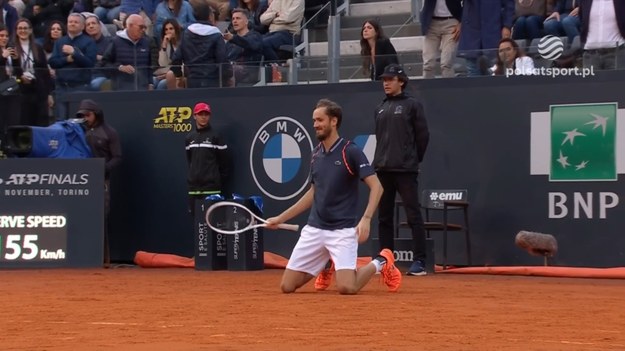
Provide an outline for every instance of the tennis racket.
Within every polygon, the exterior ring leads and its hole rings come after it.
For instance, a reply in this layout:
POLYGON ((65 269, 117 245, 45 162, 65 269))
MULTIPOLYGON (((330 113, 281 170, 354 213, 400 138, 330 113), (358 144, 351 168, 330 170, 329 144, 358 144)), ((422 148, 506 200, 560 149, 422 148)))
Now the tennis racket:
MULTIPOLYGON (((245 206, 239 203, 227 201, 221 201, 212 205, 207 209, 206 216, 206 222, 210 228, 216 232, 224 234, 239 234, 248 230, 260 227, 267 227, 266 220, 258 216, 245 206)), ((299 225, 291 224, 279 224, 277 228, 292 231, 299 231, 299 225)))

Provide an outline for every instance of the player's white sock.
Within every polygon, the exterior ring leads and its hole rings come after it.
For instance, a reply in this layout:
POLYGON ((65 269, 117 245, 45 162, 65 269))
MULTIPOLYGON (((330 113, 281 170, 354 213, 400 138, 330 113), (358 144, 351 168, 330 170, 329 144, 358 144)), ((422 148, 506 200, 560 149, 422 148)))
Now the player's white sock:
POLYGON ((386 263, 386 259, 380 260, 377 258, 376 258, 371 261, 374 265, 376 269, 376 273, 380 272, 386 263))

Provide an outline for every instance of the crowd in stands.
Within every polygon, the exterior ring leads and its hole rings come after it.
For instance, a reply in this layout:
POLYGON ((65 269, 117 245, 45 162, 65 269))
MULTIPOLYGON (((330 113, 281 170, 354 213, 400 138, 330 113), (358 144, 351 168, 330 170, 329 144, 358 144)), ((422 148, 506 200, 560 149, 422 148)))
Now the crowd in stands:
MULTIPOLYGON (((68 118, 68 112, 60 97, 66 93, 78 91, 167 89, 242 86, 253 85, 259 81, 260 66, 273 69, 293 55, 288 46, 297 43, 306 8, 318 0, 157 0, 0 0, 0 31, 1 65, 0 83, 13 77, 19 81, 19 102, 0 95, 0 109, 20 116, 19 123, 45 126, 49 121, 44 118, 32 119, 27 116, 42 114, 60 119, 68 118)), ((487 6, 484 0, 425 0, 420 14, 423 36, 423 77, 434 78, 439 67, 442 77, 456 77, 457 58, 463 58, 468 76, 500 74, 510 67, 518 74, 532 74, 532 56, 523 52, 546 34, 562 37, 568 47, 577 40, 579 46, 574 53, 580 60, 559 60, 551 64, 595 66, 595 70, 625 67, 625 2, 614 0, 499 0, 496 6, 487 6)), ((366 77, 376 81, 387 65, 399 62, 397 53, 378 19, 369 19, 362 24, 361 35, 362 73, 366 77)))
POLYGON ((82 91, 170 89, 253 85, 258 81, 259 65, 264 62, 274 69, 293 53, 281 47, 291 45, 298 40, 305 8, 305 0, 0 0, 0 26, 2 54, 0 82, 12 80, 19 84, 19 92, 10 94, 11 98, 0 97, 0 108, 8 107, 12 115, 20 115, 18 123, 30 125, 47 125, 51 119, 31 120, 25 116, 54 116, 57 120, 69 117, 67 109, 61 101, 63 94, 82 91))
POLYGON ((423 56, 424 64, 424 78, 432 78, 437 64, 436 59, 440 56, 440 68, 443 78, 458 75, 453 69, 454 59, 457 56, 465 59, 467 76, 503 74, 502 67, 512 68, 515 74, 530 75, 535 72, 533 59, 540 59, 536 48, 541 38, 549 35, 560 37, 565 48, 564 55, 558 59, 547 62, 549 66, 559 68, 592 67, 596 70, 616 69, 625 67, 625 2, 613 0, 500 0, 495 6, 481 0, 425 0, 421 15, 422 31, 424 35, 423 56), (525 48, 531 49, 533 55, 525 55, 525 48))

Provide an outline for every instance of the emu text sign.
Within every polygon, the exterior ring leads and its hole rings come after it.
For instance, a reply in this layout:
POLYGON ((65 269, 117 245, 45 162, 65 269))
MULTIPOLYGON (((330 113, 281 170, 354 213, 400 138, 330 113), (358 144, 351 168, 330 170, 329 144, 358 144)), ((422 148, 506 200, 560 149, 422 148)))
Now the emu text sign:
POLYGON ((104 162, 100 159, 0 159, 0 268, 37 267, 93 267, 102 265, 104 210, 104 162))

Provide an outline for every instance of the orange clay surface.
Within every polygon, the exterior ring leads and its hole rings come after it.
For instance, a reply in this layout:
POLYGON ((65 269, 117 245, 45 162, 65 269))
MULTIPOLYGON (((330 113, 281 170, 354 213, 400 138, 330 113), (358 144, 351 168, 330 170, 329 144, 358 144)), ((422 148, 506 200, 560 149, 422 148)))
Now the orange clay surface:
POLYGON ((255 272, 203 272, 190 269, 161 269, 120 268, 84 270, 28 270, 0 271, 0 290, 2 313, 0 320, 0 350, 343 350, 625 350, 625 280, 615 280, 444 274, 422 277, 405 277, 399 293, 388 293, 377 275, 357 296, 341 296, 332 287, 326 292, 315 292, 311 282, 295 294, 283 295, 278 290, 282 270, 267 270, 255 272))

